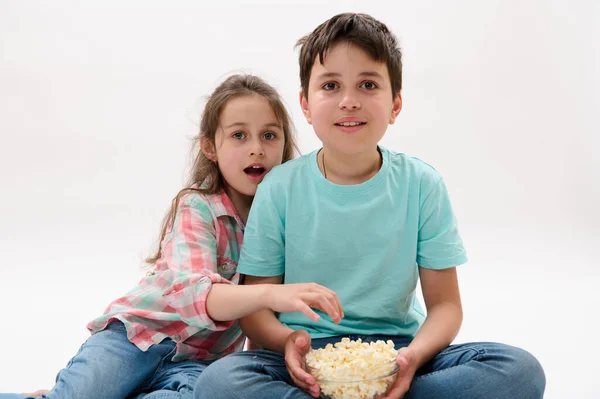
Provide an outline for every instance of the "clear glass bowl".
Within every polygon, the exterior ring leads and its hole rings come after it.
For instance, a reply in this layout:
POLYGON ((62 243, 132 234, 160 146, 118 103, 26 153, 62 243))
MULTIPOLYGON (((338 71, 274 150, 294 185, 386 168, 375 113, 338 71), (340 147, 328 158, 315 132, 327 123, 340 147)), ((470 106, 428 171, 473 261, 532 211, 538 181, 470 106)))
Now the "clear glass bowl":
POLYGON ((392 362, 384 363, 377 365, 370 365, 370 369, 368 374, 363 372, 359 373, 361 375, 353 375, 346 373, 341 378, 330 377, 327 379, 323 378, 323 374, 320 369, 311 367, 306 364, 306 370, 315 377, 317 383, 321 389, 320 399, 376 399, 383 396, 387 391, 389 386, 394 382, 399 369, 398 363, 394 359, 392 362))

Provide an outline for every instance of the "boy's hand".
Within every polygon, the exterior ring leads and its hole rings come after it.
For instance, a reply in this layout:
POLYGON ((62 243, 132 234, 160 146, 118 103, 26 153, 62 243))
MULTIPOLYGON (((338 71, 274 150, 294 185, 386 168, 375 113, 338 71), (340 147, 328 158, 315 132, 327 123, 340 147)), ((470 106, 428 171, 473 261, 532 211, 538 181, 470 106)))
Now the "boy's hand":
POLYGON ((402 399, 408 390, 409 390, 412 380, 417 369, 417 362, 413 351, 407 347, 399 349, 397 358, 396 360, 400 368, 397 374, 397 378, 388 391, 385 396, 380 399, 402 399))
POLYGON ((319 396, 320 388, 316 383, 316 379, 304 369, 305 363, 305 356, 311 348, 311 338, 307 331, 303 330, 297 330, 288 336, 285 343, 285 360, 287 369, 294 383, 301 389, 307 392, 315 398, 319 396))
POLYGON ((314 283, 299 283, 295 284, 277 284, 268 286, 266 297, 266 303, 267 307, 276 312, 301 312, 314 321, 320 320, 320 316, 310 308, 315 308, 323 312, 328 314, 335 323, 339 323, 344 316, 341 304, 336 293, 324 286, 314 283))

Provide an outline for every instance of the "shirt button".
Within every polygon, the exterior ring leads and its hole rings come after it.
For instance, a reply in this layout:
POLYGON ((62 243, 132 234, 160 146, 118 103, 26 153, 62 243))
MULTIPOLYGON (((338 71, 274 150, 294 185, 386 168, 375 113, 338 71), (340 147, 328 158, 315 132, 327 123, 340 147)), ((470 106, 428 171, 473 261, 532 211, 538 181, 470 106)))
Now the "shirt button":
POLYGON ((177 334, 172 337, 175 342, 180 342, 181 338, 182 337, 178 334, 177 334))

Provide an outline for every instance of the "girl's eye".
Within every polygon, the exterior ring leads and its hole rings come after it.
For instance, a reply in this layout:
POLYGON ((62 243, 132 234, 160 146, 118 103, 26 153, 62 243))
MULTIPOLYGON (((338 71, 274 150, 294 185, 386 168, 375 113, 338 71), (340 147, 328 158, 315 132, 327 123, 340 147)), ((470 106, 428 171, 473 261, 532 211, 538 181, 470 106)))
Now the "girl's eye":
POLYGON ((235 132, 237 133, 233 133, 232 136, 235 139, 241 140, 241 139, 245 138, 245 134, 242 132, 235 132))
POLYGON ((370 81, 366 81, 361 84, 362 89, 363 88, 369 90, 373 90, 377 88, 378 86, 374 82, 370 81))
POLYGON ((275 140, 277 136, 275 135, 277 134, 270 132, 266 132, 263 137, 267 140, 275 140))
POLYGON ((325 83, 322 87, 324 90, 329 91, 335 90, 338 86, 336 83, 332 82, 327 82, 329 83, 325 83))

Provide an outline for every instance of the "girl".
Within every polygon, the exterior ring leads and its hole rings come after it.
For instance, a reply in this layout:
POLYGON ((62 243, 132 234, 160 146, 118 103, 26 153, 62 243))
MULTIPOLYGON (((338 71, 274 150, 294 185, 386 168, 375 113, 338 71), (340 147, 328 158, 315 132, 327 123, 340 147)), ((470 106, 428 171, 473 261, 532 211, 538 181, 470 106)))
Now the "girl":
MULTIPOLYGON (((258 184, 272 168, 292 158, 295 146, 290 118, 275 89, 256 76, 234 75, 225 80, 210 96, 203 112, 197 144, 200 148, 196 157, 189 186, 178 193, 164 222, 158 252, 147 261, 155 266, 130 292, 110 304, 103 315, 91 321, 87 326, 92 334, 65 368, 58 374, 54 388, 44 398, 120 399, 125 398, 192 398, 192 390, 199 375, 211 361, 241 349, 244 338, 235 319, 267 308, 277 312, 302 312, 314 320, 320 318, 310 307, 324 311, 338 322, 342 312, 335 293, 315 284, 236 286, 239 278, 236 269, 243 237, 244 226, 258 184)), ((3 399, 29 397, 22 394, 0 394, 3 399)))

